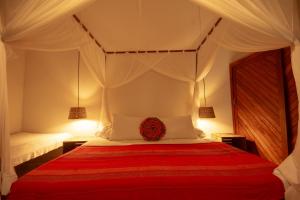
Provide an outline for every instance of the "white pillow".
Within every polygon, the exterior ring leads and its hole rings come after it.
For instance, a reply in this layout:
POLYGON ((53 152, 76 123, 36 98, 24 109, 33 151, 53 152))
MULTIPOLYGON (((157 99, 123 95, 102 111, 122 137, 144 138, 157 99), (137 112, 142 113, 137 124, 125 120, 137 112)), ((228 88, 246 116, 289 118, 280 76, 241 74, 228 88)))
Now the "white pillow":
MULTIPOLYGON (((132 117, 123 115, 113 114, 112 132, 109 140, 144 140, 140 133, 139 128, 142 121, 149 117, 132 117)), ((162 140, 165 139, 196 139, 197 135, 195 132, 190 115, 185 116, 181 116, 168 118, 158 118, 166 125, 166 133, 162 140)))
POLYGON ((109 139, 112 140, 141 140, 144 138, 140 135, 139 128, 139 127, 142 122, 145 118, 139 117, 133 117, 122 115, 115 114, 113 115, 112 130, 111 135, 109 139))
POLYGON ((185 116, 181 116, 168 118, 163 118, 161 119, 164 123, 166 127, 166 134, 163 139, 196 139, 197 137, 196 132, 195 134, 194 128, 192 122, 191 116, 189 115, 185 116))

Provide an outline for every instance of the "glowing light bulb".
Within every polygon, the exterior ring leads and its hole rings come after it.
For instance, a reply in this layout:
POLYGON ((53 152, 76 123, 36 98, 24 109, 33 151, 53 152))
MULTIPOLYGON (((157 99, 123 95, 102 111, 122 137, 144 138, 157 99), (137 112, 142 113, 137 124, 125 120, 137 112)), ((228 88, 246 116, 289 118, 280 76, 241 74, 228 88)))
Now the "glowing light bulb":
POLYGON ((207 138, 211 138, 211 134, 213 129, 213 126, 210 120, 206 119, 197 119, 196 124, 196 128, 202 130, 205 134, 207 138))
POLYGON ((77 135, 86 135, 84 136, 94 135, 95 133, 98 129, 98 122, 93 120, 88 120, 84 119, 82 120, 75 120, 70 124, 70 128, 71 132, 75 133, 77 135))

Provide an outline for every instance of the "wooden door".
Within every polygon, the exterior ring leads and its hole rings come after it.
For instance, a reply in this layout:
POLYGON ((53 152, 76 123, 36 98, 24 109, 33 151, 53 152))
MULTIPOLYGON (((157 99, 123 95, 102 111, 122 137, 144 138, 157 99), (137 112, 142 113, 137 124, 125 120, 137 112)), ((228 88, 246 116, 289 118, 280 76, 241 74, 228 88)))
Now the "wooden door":
POLYGON ((283 69, 281 59, 281 50, 270 51, 255 53, 247 57, 230 64, 233 113, 234 129, 236 134, 245 135, 247 139, 255 141, 261 156, 278 164, 288 155, 286 122, 283 77, 283 69))

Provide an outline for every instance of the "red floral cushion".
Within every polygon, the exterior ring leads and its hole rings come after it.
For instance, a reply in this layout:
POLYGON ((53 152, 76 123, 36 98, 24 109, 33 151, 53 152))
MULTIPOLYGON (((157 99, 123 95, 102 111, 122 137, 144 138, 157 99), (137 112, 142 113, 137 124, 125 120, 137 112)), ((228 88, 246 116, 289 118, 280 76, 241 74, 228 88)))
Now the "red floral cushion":
POLYGON ((157 141, 161 139, 165 134, 166 130, 166 128, 163 122, 157 118, 153 117, 148 117, 150 118, 147 118, 141 123, 140 128, 140 133, 144 139, 144 140, 151 141, 157 141))

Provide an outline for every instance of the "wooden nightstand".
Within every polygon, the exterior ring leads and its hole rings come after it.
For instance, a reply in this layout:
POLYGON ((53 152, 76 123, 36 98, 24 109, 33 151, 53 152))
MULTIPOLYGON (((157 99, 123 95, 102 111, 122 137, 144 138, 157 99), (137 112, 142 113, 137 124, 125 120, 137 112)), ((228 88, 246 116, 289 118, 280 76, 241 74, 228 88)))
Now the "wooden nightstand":
POLYGON ((65 153, 72 150, 77 147, 81 146, 83 144, 88 141, 97 138, 95 137, 75 137, 68 139, 63 142, 63 153, 65 153))
POLYGON ((214 140, 222 142, 233 146, 245 151, 247 151, 247 144, 246 137, 241 135, 232 134, 226 133, 214 133, 213 132, 212 137, 214 140))

